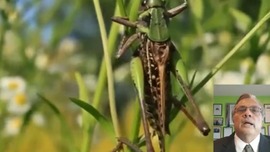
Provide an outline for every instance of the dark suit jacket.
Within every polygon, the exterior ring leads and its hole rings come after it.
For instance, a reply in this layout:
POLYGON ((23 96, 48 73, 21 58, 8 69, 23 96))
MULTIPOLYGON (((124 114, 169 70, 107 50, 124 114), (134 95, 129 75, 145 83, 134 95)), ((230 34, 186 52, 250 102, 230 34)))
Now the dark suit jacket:
MULTIPOLYGON (((236 152, 234 141, 234 133, 230 135, 230 136, 215 140, 214 143, 214 152, 236 152)), ((258 150, 260 152, 270 152, 270 136, 267 136, 260 134, 260 140, 258 150)))

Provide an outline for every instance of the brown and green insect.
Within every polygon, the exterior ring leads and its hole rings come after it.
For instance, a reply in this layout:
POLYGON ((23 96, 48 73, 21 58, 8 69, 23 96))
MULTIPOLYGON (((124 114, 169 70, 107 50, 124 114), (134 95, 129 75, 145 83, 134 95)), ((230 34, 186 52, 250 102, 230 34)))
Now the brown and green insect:
MULTIPOLYGON (((142 3, 143 12, 139 14, 138 20, 134 22, 129 21, 127 18, 119 17, 112 17, 113 21, 131 28, 135 28, 137 32, 129 37, 128 38, 124 37, 117 55, 119 57, 135 42, 139 42, 139 45, 134 53, 131 63, 131 73, 133 81, 139 97, 144 129, 147 152, 154 152, 154 149, 152 145, 151 134, 149 126, 153 128, 154 132, 153 134, 157 134, 159 139, 160 151, 165 152, 165 142, 164 136, 170 133, 169 127, 171 110, 173 106, 182 110, 188 117, 204 135, 208 135, 210 130, 207 124, 203 118, 196 104, 189 88, 186 84, 188 82, 184 64, 179 53, 177 51, 170 39, 168 27, 169 19, 182 12, 187 6, 186 2, 172 9, 168 10, 165 9, 165 0, 144 0, 142 3), (172 92, 176 91, 172 88, 171 77, 177 79, 184 93, 194 109, 192 115, 189 114, 183 103, 180 103, 174 96, 172 92)), ((136 151, 140 151, 129 143, 123 140, 119 141, 128 145, 136 151)))

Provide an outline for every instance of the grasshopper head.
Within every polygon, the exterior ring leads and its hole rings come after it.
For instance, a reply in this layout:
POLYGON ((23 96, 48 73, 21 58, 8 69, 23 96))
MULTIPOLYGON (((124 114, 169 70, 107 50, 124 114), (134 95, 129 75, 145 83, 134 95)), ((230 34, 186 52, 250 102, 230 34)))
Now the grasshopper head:
POLYGON ((161 7, 165 5, 165 0, 143 0, 143 5, 144 5, 148 8, 157 7, 161 7))

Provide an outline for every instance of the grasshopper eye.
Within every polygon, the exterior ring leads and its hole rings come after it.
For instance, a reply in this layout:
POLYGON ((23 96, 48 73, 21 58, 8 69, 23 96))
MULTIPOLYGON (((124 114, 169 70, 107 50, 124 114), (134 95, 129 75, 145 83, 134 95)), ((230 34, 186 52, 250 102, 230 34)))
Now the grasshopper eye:
POLYGON ((147 4, 147 0, 143 0, 141 4, 141 6, 145 6, 147 4))

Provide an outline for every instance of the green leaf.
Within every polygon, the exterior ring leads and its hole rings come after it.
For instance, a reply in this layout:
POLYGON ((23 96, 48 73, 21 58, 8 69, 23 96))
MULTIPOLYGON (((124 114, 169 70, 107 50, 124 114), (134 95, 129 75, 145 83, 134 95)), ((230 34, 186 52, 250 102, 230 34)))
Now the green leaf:
POLYGON ((259 19, 261 19, 270 9, 270 1, 268 0, 261 0, 261 4, 259 14, 259 19))
POLYGON ((247 31, 247 30, 250 26, 252 22, 251 18, 243 12, 239 10, 232 8, 231 7, 229 11, 234 18, 237 22, 238 27, 243 31, 247 31))
POLYGON ((65 143, 65 144, 68 148, 70 152, 77 152, 78 150, 74 144, 75 143, 73 139, 74 139, 71 133, 70 129, 63 116, 60 112, 58 108, 50 101, 41 95, 39 94, 37 94, 39 98, 43 101, 49 106, 59 119, 61 127, 62 138, 65 143))
POLYGON ((196 19, 201 20, 203 16, 203 4, 202 0, 191 0, 189 1, 191 6, 191 10, 194 15, 196 18, 196 19))
POLYGON ((130 21, 135 21, 136 20, 138 16, 138 12, 139 8, 141 5, 141 1, 131 1, 130 4, 131 8, 130 6, 130 11, 128 16, 130 21))
POLYGON ((189 88, 192 88, 194 83, 197 71, 198 70, 196 70, 193 75, 189 85, 189 88))
POLYGON ((105 116, 104 116, 97 110, 91 105, 81 100, 74 98, 70 98, 71 101, 85 110, 99 122, 101 126, 102 127, 108 131, 109 133, 113 133, 113 129, 112 124, 110 121, 109 122, 105 116))
POLYGON ((39 98, 40 98, 53 110, 55 114, 60 115, 60 112, 57 107, 53 104, 51 104, 53 103, 41 95, 39 94, 37 94, 39 98))
POLYGON ((31 120, 32 117, 35 112, 35 110, 36 112, 40 104, 40 102, 36 102, 31 106, 30 110, 29 110, 24 114, 23 119, 22 127, 21 128, 21 132, 23 132, 31 120))
MULTIPOLYGON (((91 117, 86 111, 82 109, 82 128, 83 132, 81 144, 81 152, 85 152, 89 151, 90 148, 89 143, 91 142, 90 140, 91 136, 90 138, 89 134, 92 134, 93 127, 94 125, 94 118, 91 117)), ((79 90, 79 99, 86 101, 89 101, 89 98, 87 89, 82 77, 80 73, 78 72, 76 72, 75 75, 76 80, 79 90)))
POLYGON ((80 73, 76 72, 75 75, 76 79, 79 89, 79 98, 83 100, 88 101, 89 99, 88 92, 82 77, 80 73))

